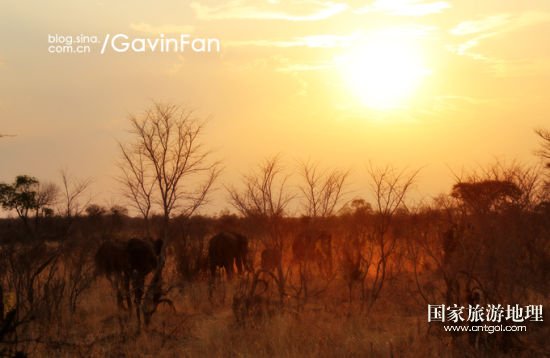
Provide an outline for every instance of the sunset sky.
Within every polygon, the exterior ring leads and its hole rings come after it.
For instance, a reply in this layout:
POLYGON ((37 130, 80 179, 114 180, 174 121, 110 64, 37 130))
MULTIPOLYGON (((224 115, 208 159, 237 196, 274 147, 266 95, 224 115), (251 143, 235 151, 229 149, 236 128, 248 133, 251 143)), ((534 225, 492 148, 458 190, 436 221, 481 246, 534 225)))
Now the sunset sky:
MULTIPOLYGON (((297 160, 312 159, 327 167, 351 168, 350 192, 359 196, 366 187, 366 165, 370 162, 376 165, 392 164, 400 168, 423 168, 416 188, 420 199, 451 190, 452 172, 488 164, 496 158, 534 163, 538 143, 533 129, 550 126, 550 1, 426 1, 404 0, 352 1, 165 1, 154 4, 143 1, 5 1, 0 2, 0 133, 18 136, 0 139, 0 181, 11 181, 20 173, 55 182, 62 167, 79 177, 93 177, 97 203, 114 202, 119 189, 116 183, 117 140, 126 140, 129 113, 140 114, 154 99, 183 104, 209 120, 205 140, 226 168, 219 184, 238 184, 240 176, 266 157, 280 152, 289 170, 294 170, 297 160), (102 40, 106 33, 137 37, 178 36, 181 32, 196 37, 213 37, 221 39, 222 53, 100 53, 96 45, 89 54, 48 54, 48 34, 77 35, 96 35, 102 40)), ((213 211, 229 207, 222 189, 214 195, 213 211)))

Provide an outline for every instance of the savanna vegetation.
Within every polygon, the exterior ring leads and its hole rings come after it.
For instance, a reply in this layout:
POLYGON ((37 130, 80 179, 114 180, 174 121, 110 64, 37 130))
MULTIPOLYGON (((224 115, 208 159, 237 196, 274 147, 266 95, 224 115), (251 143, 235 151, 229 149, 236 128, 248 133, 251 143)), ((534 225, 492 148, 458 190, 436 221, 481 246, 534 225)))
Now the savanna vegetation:
POLYGON ((0 184, 0 205, 10 216, 0 220, 0 352, 3 356, 102 357, 166 356, 233 357, 304 356, 337 357, 374 356, 525 357, 550 355, 548 320, 524 323, 528 332, 447 333, 440 322, 427 322, 427 304, 538 304, 548 308, 550 288, 550 131, 539 129, 532 137, 541 165, 501 162, 456 176, 454 185, 434 199, 413 205, 408 199, 419 172, 370 165, 363 175, 366 197, 350 197, 348 190, 350 172, 343 168, 327 168, 321 163, 305 161, 296 166, 285 166, 282 156, 269 157, 243 176, 240 183, 223 183, 221 164, 205 144, 206 126, 194 113, 175 105, 155 103, 144 114, 130 117, 131 139, 119 145, 119 200, 116 205, 100 205, 90 195, 93 181, 62 171, 57 183, 42 181, 30 175, 18 175, 13 182, 0 184), (235 210, 208 216, 199 214, 215 185, 227 192, 227 203, 235 210), (218 232, 221 244, 220 249, 208 244, 218 232), (290 186, 290 177, 300 184, 290 186))

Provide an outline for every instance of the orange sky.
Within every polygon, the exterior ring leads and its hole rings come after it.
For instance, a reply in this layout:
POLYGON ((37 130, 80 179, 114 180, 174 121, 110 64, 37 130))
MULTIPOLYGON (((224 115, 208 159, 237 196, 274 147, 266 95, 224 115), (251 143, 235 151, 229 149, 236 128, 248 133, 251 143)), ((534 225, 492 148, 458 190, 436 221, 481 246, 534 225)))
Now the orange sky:
MULTIPOLYGON (((550 88, 550 1, 424 1, 406 0, 330 2, 312 0, 292 1, 166 1, 156 5, 141 1, 10 1, 0 2, 0 133, 12 133, 18 136, 0 139, 0 181, 12 181, 16 174, 31 174, 43 180, 57 180, 59 168, 67 168, 78 177, 93 177, 97 203, 114 202, 118 189, 115 183, 117 151, 116 140, 125 140, 128 114, 143 111, 152 99, 182 103, 211 118, 205 139, 226 168, 219 184, 238 184, 240 176, 265 157, 280 152, 291 170, 298 159, 314 159, 329 167, 352 168, 351 191, 358 196, 367 187, 365 166, 369 162, 422 169, 417 189, 419 199, 450 189, 452 172, 487 164, 496 157, 534 163, 537 140, 532 129, 549 125, 550 88), (115 53, 100 55, 96 48, 89 54, 48 54, 47 34, 96 35, 123 33, 136 37, 173 36, 183 32, 199 37, 218 37, 222 42, 221 54, 115 53), (412 61, 399 53, 399 46, 411 47, 420 58, 425 73, 406 97, 391 108, 375 108, 358 93, 369 77, 350 75, 349 63, 355 63, 350 72, 377 50, 363 45, 378 32, 395 34, 385 42, 397 41, 397 58, 389 58, 373 89, 375 93, 385 77, 412 61)), ((212 211, 229 207, 223 189, 214 196, 212 211)))

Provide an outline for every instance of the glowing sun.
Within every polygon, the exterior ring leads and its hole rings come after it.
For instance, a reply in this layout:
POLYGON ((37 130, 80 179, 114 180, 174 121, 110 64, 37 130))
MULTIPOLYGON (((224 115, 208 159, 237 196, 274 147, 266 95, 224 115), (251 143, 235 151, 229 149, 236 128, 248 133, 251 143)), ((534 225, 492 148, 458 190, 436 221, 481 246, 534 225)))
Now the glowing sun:
POLYGON ((420 50, 415 44, 413 39, 401 38, 397 36, 387 36, 378 34, 368 38, 363 42, 355 46, 346 54, 337 58, 336 63, 349 87, 364 105, 372 109, 385 110, 397 108, 403 105, 412 95, 423 79, 429 72, 424 65, 420 50))

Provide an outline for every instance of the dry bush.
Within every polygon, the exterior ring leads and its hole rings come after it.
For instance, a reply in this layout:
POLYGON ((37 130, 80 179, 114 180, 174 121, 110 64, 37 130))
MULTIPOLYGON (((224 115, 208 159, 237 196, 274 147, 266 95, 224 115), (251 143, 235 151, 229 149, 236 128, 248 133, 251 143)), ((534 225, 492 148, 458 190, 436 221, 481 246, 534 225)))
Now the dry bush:
POLYGON ((262 270, 247 275, 240 280, 238 287, 233 296, 232 309, 237 324, 243 326, 260 324, 271 318, 281 306, 277 292, 278 285, 277 278, 273 273, 262 270))

